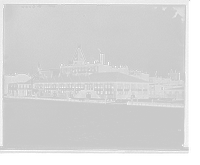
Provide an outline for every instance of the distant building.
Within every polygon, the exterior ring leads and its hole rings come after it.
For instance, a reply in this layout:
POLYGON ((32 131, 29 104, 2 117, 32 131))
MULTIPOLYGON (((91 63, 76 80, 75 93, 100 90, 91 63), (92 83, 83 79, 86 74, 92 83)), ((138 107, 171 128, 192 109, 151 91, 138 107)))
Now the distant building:
POLYGON ((160 76, 158 75, 158 71, 155 71, 155 77, 149 77, 149 93, 150 97, 165 97, 165 90, 169 88, 184 87, 184 81, 180 79, 180 71, 178 74, 178 80, 177 78, 176 69, 172 68, 173 69, 170 69, 167 76, 160 76))
POLYGON ((103 72, 101 73, 97 73, 86 75, 71 75, 61 76, 54 79, 50 79, 30 80, 24 83, 13 83, 9 84, 9 88, 8 93, 9 96, 16 96, 20 97, 20 96, 24 97, 28 96, 41 97, 56 97, 71 98, 84 99, 88 97, 88 96, 93 99, 109 99, 116 100, 121 99, 119 100, 138 99, 148 99, 149 93, 149 84, 145 81, 122 73, 116 72, 103 72))
POLYGON ((148 94, 149 88, 147 79, 146 81, 141 75, 130 75, 129 70, 127 66, 123 67, 111 66, 105 63, 105 55, 101 53, 100 56, 99 62, 90 63, 86 61, 84 56, 80 48, 78 48, 77 53, 74 57, 71 65, 60 65, 60 68, 56 69, 43 70, 39 64, 38 69, 38 74, 30 80, 24 83, 15 83, 9 84, 9 95, 14 96, 36 96, 43 97, 60 96, 78 98, 86 98, 89 94, 92 99, 128 99, 132 98, 139 99, 148 99, 148 94))
POLYGON ((11 75, 4 75, 3 84, 4 88, 3 93, 6 94, 8 93, 8 84, 10 83, 25 82, 29 80, 30 78, 31 80, 31 75, 30 77, 28 72, 27 74, 21 73, 17 74, 16 71, 14 75, 10 74, 11 75))
POLYGON ((177 80, 177 76, 176 69, 174 69, 173 67, 169 70, 168 75, 168 77, 172 78, 171 79, 176 81, 177 80))
POLYGON ((184 100, 185 93, 184 88, 185 87, 179 87, 175 88, 171 88, 165 89, 164 94, 165 97, 169 98, 173 98, 177 100, 184 100))

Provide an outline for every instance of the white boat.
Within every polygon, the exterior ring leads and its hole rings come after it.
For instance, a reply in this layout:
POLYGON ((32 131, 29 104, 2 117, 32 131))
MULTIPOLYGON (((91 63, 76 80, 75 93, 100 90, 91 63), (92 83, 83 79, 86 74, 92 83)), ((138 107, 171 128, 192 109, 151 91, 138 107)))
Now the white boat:
POLYGON ((106 104, 110 104, 121 105, 127 105, 128 100, 117 100, 115 101, 106 101, 106 104))

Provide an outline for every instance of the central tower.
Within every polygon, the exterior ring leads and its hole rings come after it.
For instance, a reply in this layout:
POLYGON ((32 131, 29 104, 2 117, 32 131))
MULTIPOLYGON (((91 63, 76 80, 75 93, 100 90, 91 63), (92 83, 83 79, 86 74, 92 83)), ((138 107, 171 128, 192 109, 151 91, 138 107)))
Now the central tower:
POLYGON ((80 46, 79 45, 74 56, 72 65, 85 65, 85 59, 81 50, 80 46))

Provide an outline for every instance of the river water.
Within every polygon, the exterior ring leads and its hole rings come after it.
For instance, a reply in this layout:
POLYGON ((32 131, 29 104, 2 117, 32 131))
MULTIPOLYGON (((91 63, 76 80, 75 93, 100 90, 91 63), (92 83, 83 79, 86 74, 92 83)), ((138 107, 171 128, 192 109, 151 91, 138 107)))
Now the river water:
POLYGON ((184 108, 178 108, 150 107, 103 104, 81 103, 36 100, 26 100, 4 99, 3 112, 3 122, 4 134, 3 139, 4 144, 3 149, 23 149, 30 150, 34 149, 39 150, 123 150, 183 150, 184 136, 184 108))

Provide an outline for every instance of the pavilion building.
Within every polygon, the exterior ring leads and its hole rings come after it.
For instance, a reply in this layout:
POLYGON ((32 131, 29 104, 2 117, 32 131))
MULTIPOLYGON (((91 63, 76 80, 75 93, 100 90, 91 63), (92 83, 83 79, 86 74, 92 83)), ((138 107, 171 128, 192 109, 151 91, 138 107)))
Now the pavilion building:
POLYGON ((26 96, 49 97, 58 97, 67 98, 71 97, 84 98, 88 97, 95 98, 106 98, 115 100, 118 99, 124 99, 129 98, 133 95, 138 98, 149 98, 149 82, 133 76, 128 75, 129 71, 128 66, 122 67, 120 64, 120 68, 114 67, 108 62, 107 66, 104 63, 104 54, 100 53, 100 59, 99 63, 94 62, 93 64, 85 63, 85 59, 82 52, 80 47, 78 47, 75 54, 71 65, 64 66, 63 64, 60 65, 60 69, 54 69, 47 71, 43 71, 38 66, 38 71, 32 79, 24 83, 9 84, 9 92, 12 96, 15 93, 15 96, 26 96))

